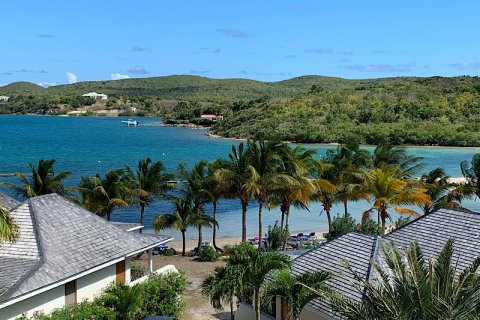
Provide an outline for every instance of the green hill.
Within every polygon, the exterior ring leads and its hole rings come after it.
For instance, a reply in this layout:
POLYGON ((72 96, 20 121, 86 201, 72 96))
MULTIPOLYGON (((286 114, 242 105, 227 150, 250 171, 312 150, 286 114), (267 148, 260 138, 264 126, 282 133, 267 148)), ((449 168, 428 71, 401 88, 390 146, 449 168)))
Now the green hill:
POLYGON ((42 87, 38 85, 28 82, 16 82, 0 87, 0 93, 3 94, 36 94, 45 91, 45 88, 42 87))

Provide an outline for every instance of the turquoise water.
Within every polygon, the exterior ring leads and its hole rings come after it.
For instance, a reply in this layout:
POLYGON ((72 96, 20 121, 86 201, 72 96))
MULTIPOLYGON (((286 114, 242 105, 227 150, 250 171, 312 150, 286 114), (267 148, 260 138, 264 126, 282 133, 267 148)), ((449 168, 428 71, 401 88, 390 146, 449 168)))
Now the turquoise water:
MULTIPOLYGON (((121 123, 119 118, 85 117, 72 118, 64 117, 29 116, 0 116, 0 173, 29 172, 29 162, 35 163, 40 159, 57 159, 56 171, 71 171, 73 174, 66 184, 74 187, 82 175, 102 174, 113 168, 121 167, 126 164, 132 166, 140 159, 148 156, 155 160, 162 160, 169 171, 175 171, 179 162, 184 161, 189 167, 201 159, 213 160, 219 157, 226 157, 234 141, 210 138, 206 136, 206 130, 200 129, 177 128, 153 126, 160 119, 152 118, 142 118, 138 119, 142 125, 138 127, 127 127, 121 123)), ((424 157, 426 165, 425 172, 441 165, 451 177, 461 176, 459 164, 462 160, 470 160, 474 153, 480 152, 480 148, 453 148, 415 147, 408 150, 411 154, 424 157)), ((317 204, 313 204, 309 211, 293 210, 291 224, 291 231, 304 231, 326 229, 326 217, 320 214, 322 208, 317 204)), ((237 201, 230 200, 219 203, 220 236, 235 236, 240 234, 240 213, 237 201)), ((162 202, 157 202, 146 210, 146 229, 151 229, 151 220, 157 214, 169 211, 169 204, 162 202)), ((113 221, 137 222, 138 218, 138 208, 125 209, 113 213, 113 221)), ((256 234, 256 208, 253 203, 249 206, 248 221, 248 234, 256 234)), ((365 201, 349 205, 353 214, 358 217, 369 205, 365 201)), ((264 225, 272 224, 280 217, 277 209, 266 211, 264 225)), ((478 203, 470 201, 465 203, 466 207, 473 209, 478 208, 478 203)), ((329 146, 311 146, 318 149, 320 154, 324 154, 329 146)), ((189 234, 189 238, 194 238, 196 233, 193 229, 189 234)), ((14 178, 0 178, 4 181, 15 181, 14 178)), ((342 212, 343 208, 335 208, 332 212, 342 212)), ((168 232, 178 237, 175 232, 168 232)))

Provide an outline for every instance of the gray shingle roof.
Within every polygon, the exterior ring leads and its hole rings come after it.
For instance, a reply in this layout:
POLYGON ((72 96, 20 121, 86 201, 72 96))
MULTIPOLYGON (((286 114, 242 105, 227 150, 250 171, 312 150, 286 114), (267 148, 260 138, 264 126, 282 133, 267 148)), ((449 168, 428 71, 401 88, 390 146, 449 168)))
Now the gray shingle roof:
MULTIPOLYGON (((457 271, 460 271, 470 264, 480 253, 480 214, 468 210, 440 209, 417 219, 381 238, 377 238, 354 232, 345 235, 322 245, 296 258, 293 263, 293 271, 299 273, 323 270, 336 273, 335 278, 328 283, 335 289, 345 295, 358 300, 362 298, 362 290, 353 286, 353 278, 342 262, 343 259, 347 260, 352 267, 362 276, 374 279, 375 275, 371 270, 371 258, 375 259, 380 265, 384 265, 384 259, 381 250, 381 243, 392 241, 402 250, 414 240, 418 241, 426 257, 435 257, 440 252, 447 240, 451 238, 455 238, 454 253, 454 261, 457 266, 457 271)), ((335 314, 327 303, 317 299, 308 304, 313 308, 336 319, 342 319, 339 315, 335 314)))
POLYGON ((137 230, 144 227, 141 224, 135 223, 114 222, 112 222, 112 223, 112 224, 121 229, 125 231, 129 231, 133 229, 136 230, 137 230))
POLYGON ((0 207, 4 208, 5 210, 10 211, 21 203, 12 198, 0 192, 0 207))
POLYGON ((43 287, 63 280, 103 264, 110 262, 151 246, 168 241, 170 237, 138 234, 124 231, 111 223, 56 194, 31 198, 10 213, 20 227, 20 240, 16 243, 7 243, 0 245, 0 256, 5 259, 0 261, 0 291, 0 301, 14 298, 43 287), (5 262, 8 258, 17 259, 30 259, 33 263, 29 270, 13 270, 10 263, 5 262), (13 280, 8 276, 13 272, 22 276, 13 280))

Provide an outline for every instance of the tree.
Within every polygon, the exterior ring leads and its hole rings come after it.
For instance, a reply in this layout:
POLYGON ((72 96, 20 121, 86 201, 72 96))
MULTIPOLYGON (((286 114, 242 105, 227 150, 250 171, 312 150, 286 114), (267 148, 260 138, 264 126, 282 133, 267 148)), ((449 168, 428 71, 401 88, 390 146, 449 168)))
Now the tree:
POLYGON ((447 207, 456 208, 460 207, 460 202, 463 196, 459 188, 449 183, 449 177, 447 176, 442 168, 436 168, 425 174, 420 177, 420 185, 427 190, 426 193, 431 198, 431 203, 427 203, 420 206, 425 214, 426 214, 436 210, 442 207, 447 207))
POLYGON ((268 274, 272 272, 291 267, 291 260, 289 256, 274 252, 264 252, 257 250, 249 244, 243 243, 231 249, 227 265, 229 267, 234 268, 234 272, 238 275, 238 285, 241 289, 240 297, 243 298, 247 297, 249 293, 253 293, 254 308, 256 312, 256 319, 260 320, 260 303, 262 295, 262 289, 265 284, 265 280, 268 274))
POLYGON ((329 233, 332 232, 332 227, 331 210, 337 198, 338 186, 338 178, 333 167, 334 166, 331 162, 325 161, 318 161, 317 163, 313 181, 315 188, 313 195, 313 198, 321 203, 324 211, 325 211, 327 218, 329 233))
POLYGON ((128 207, 131 202, 131 191, 124 179, 124 171, 120 169, 114 169, 105 174, 103 178, 98 175, 81 177, 79 185, 78 191, 82 199, 82 205, 88 210, 103 217, 106 217, 109 222, 111 219, 111 215, 114 209, 128 207))
POLYGON ((105 306, 114 309, 117 315, 117 320, 128 320, 136 318, 141 308, 143 299, 141 289, 142 289, 139 285, 131 287, 125 284, 116 282, 112 284, 106 288, 100 299, 105 306))
MULTIPOLYGON (((247 184, 247 190, 257 199, 258 205, 258 235, 261 239, 263 235, 262 218, 262 210, 267 201, 267 197, 274 192, 277 186, 294 183, 293 179, 284 173, 284 167, 282 155, 285 151, 285 145, 279 141, 249 140, 248 145, 249 162, 253 168, 253 173, 247 184)), ((262 240, 258 248, 262 250, 262 240)))
POLYGON ((154 162, 148 157, 139 161, 136 172, 126 165, 126 174, 131 192, 137 199, 138 203, 140 206, 140 223, 143 227, 145 225, 144 216, 145 207, 150 205, 155 199, 167 197, 167 191, 172 187, 170 182, 173 178, 173 175, 165 173, 165 167, 161 161, 154 162))
POLYGON ((408 208, 400 207, 400 205, 422 205, 430 203, 430 198, 426 193, 426 189, 415 187, 415 185, 399 178, 398 170, 403 170, 397 165, 385 165, 381 168, 377 168, 362 171, 362 179, 364 184, 363 188, 369 192, 373 201, 373 207, 364 213, 363 219, 368 219, 373 210, 377 210, 377 222, 382 225, 383 230, 385 230, 386 219, 390 217, 387 209, 392 208, 399 213, 414 216, 418 216, 417 212, 408 208))
POLYGON ((19 229, 14 220, 8 211, 3 208, 0 207, 0 243, 5 241, 9 241, 12 242, 17 240, 19 236, 19 229))
POLYGON ((287 304, 286 320, 295 320, 299 319, 303 308, 314 299, 324 295, 321 293, 327 293, 329 288, 326 282, 333 278, 331 274, 323 271, 313 272, 308 272, 297 275, 293 274, 290 270, 285 269, 280 271, 274 276, 273 280, 266 285, 264 297, 265 301, 273 301, 277 296, 281 297, 283 303, 287 304))
POLYGON ((415 157, 408 154, 405 148, 397 146, 390 144, 381 144, 376 147, 372 156, 373 167, 382 169, 383 167, 393 165, 397 165, 398 169, 396 173, 397 177, 402 178, 410 178, 421 169, 424 167, 423 158, 421 157, 415 157))
POLYGON ((173 212, 156 216, 153 220, 153 225, 156 232, 166 229, 171 228, 178 230, 182 233, 182 255, 185 256, 185 245, 186 243, 185 234, 188 228, 194 226, 195 223, 194 218, 194 214, 191 199, 187 196, 180 197, 172 198, 174 206, 173 212))
POLYGON ((246 218, 248 202, 252 196, 248 187, 248 182, 254 173, 254 168, 249 164, 247 152, 244 143, 240 143, 237 147, 233 145, 231 151, 228 156, 228 160, 222 160, 224 163, 224 167, 215 171, 215 178, 224 192, 225 198, 237 198, 240 200, 242 211, 242 242, 246 242, 247 237, 246 232, 246 218))
POLYGON ((452 319, 478 319, 480 315, 480 257, 476 258, 469 266, 462 270, 455 270, 456 261, 453 256, 454 248, 454 242, 451 238, 446 243, 436 259, 426 259, 418 243, 414 242, 407 247, 404 255, 392 244, 382 246, 386 263, 381 265, 373 262, 372 266, 379 276, 373 281, 365 279, 349 266, 350 271, 353 275, 358 286, 355 286, 364 297, 361 301, 352 300, 348 297, 338 295, 330 295, 330 301, 333 307, 345 317, 349 319, 417 319, 422 320, 439 319, 443 320, 452 319))
POLYGON ((25 174, 18 172, 15 174, 20 181, 20 186, 7 182, 0 183, 4 186, 10 189, 20 196, 27 198, 49 194, 54 193, 64 196, 68 196, 68 193, 65 188, 64 184, 64 180, 70 176, 72 172, 62 172, 56 175, 55 174, 53 168, 56 160, 46 160, 40 159, 36 168, 30 163, 31 173, 31 179, 27 178, 25 174))
MULTIPOLYGON (((223 167, 224 165, 221 160, 218 160, 209 164, 208 169, 208 174, 206 182, 205 191, 209 199, 212 204, 213 209, 212 218, 212 222, 214 226, 219 226, 216 218, 217 210, 217 204, 219 200, 223 195, 223 191, 220 187, 215 178, 215 171, 223 167)), ((212 239, 213 247, 220 252, 224 252, 221 248, 217 246, 216 241, 216 235, 217 227, 212 227, 212 239)))
POLYGON ((475 154, 471 161, 471 165, 469 166, 467 161, 462 161, 460 165, 462 173, 466 180, 466 186, 465 195, 474 195, 478 198, 480 198, 480 154, 475 154))
POLYGON ((235 274, 233 269, 225 266, 216 266, 214 272, 214 274, 210 275, 203 281, 202 286, 202 293, 210 298, 211 305, 216 309, 223 309, 222 302, 228 303, 230 307, 230 316, 232 320, 234 319, 234 301, 235 295, 237 291, 237 274, 235 274))

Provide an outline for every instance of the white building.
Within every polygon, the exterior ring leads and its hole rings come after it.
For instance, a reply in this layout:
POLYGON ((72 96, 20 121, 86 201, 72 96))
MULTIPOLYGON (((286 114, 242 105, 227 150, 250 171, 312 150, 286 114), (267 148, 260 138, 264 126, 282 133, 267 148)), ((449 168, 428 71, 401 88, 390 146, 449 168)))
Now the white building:
MULTIPOLYGON (((148 252, 147 272, 153 272, 152 253, 153 248, 171 240, 171 237, 142 234, 134 231, 138 226, 111 223, 56 194, 34 197, 22 203, 18 203, 0 193, 0 206, 9 211, 21 231, 19 238, 15 243, 8 242, 0 244, 0 319, 5 320, 13 319, 25 313, 31 315, 36 311, 50 312, 55 309, 95 297, 107 286, 115 281, 129 284, 131 282, 130 271, 131 258, 145 251, 148 252)), ((166 266, 154 272, 175 271, 174 266, 166 266)), ((143 281, 145 277, 134 282, 143 281)))
POLYGON ((9 97, 7 96, 0 96, 0 101, 3 102, 7 102, 9 99, 9 97))
POLYGON ((107 100, 108 98, 109 97, 105 94, 98 93, 94 92, 90 92, 90 93, 83 94, 82 97, 91 98, 98 100, 107 100))

